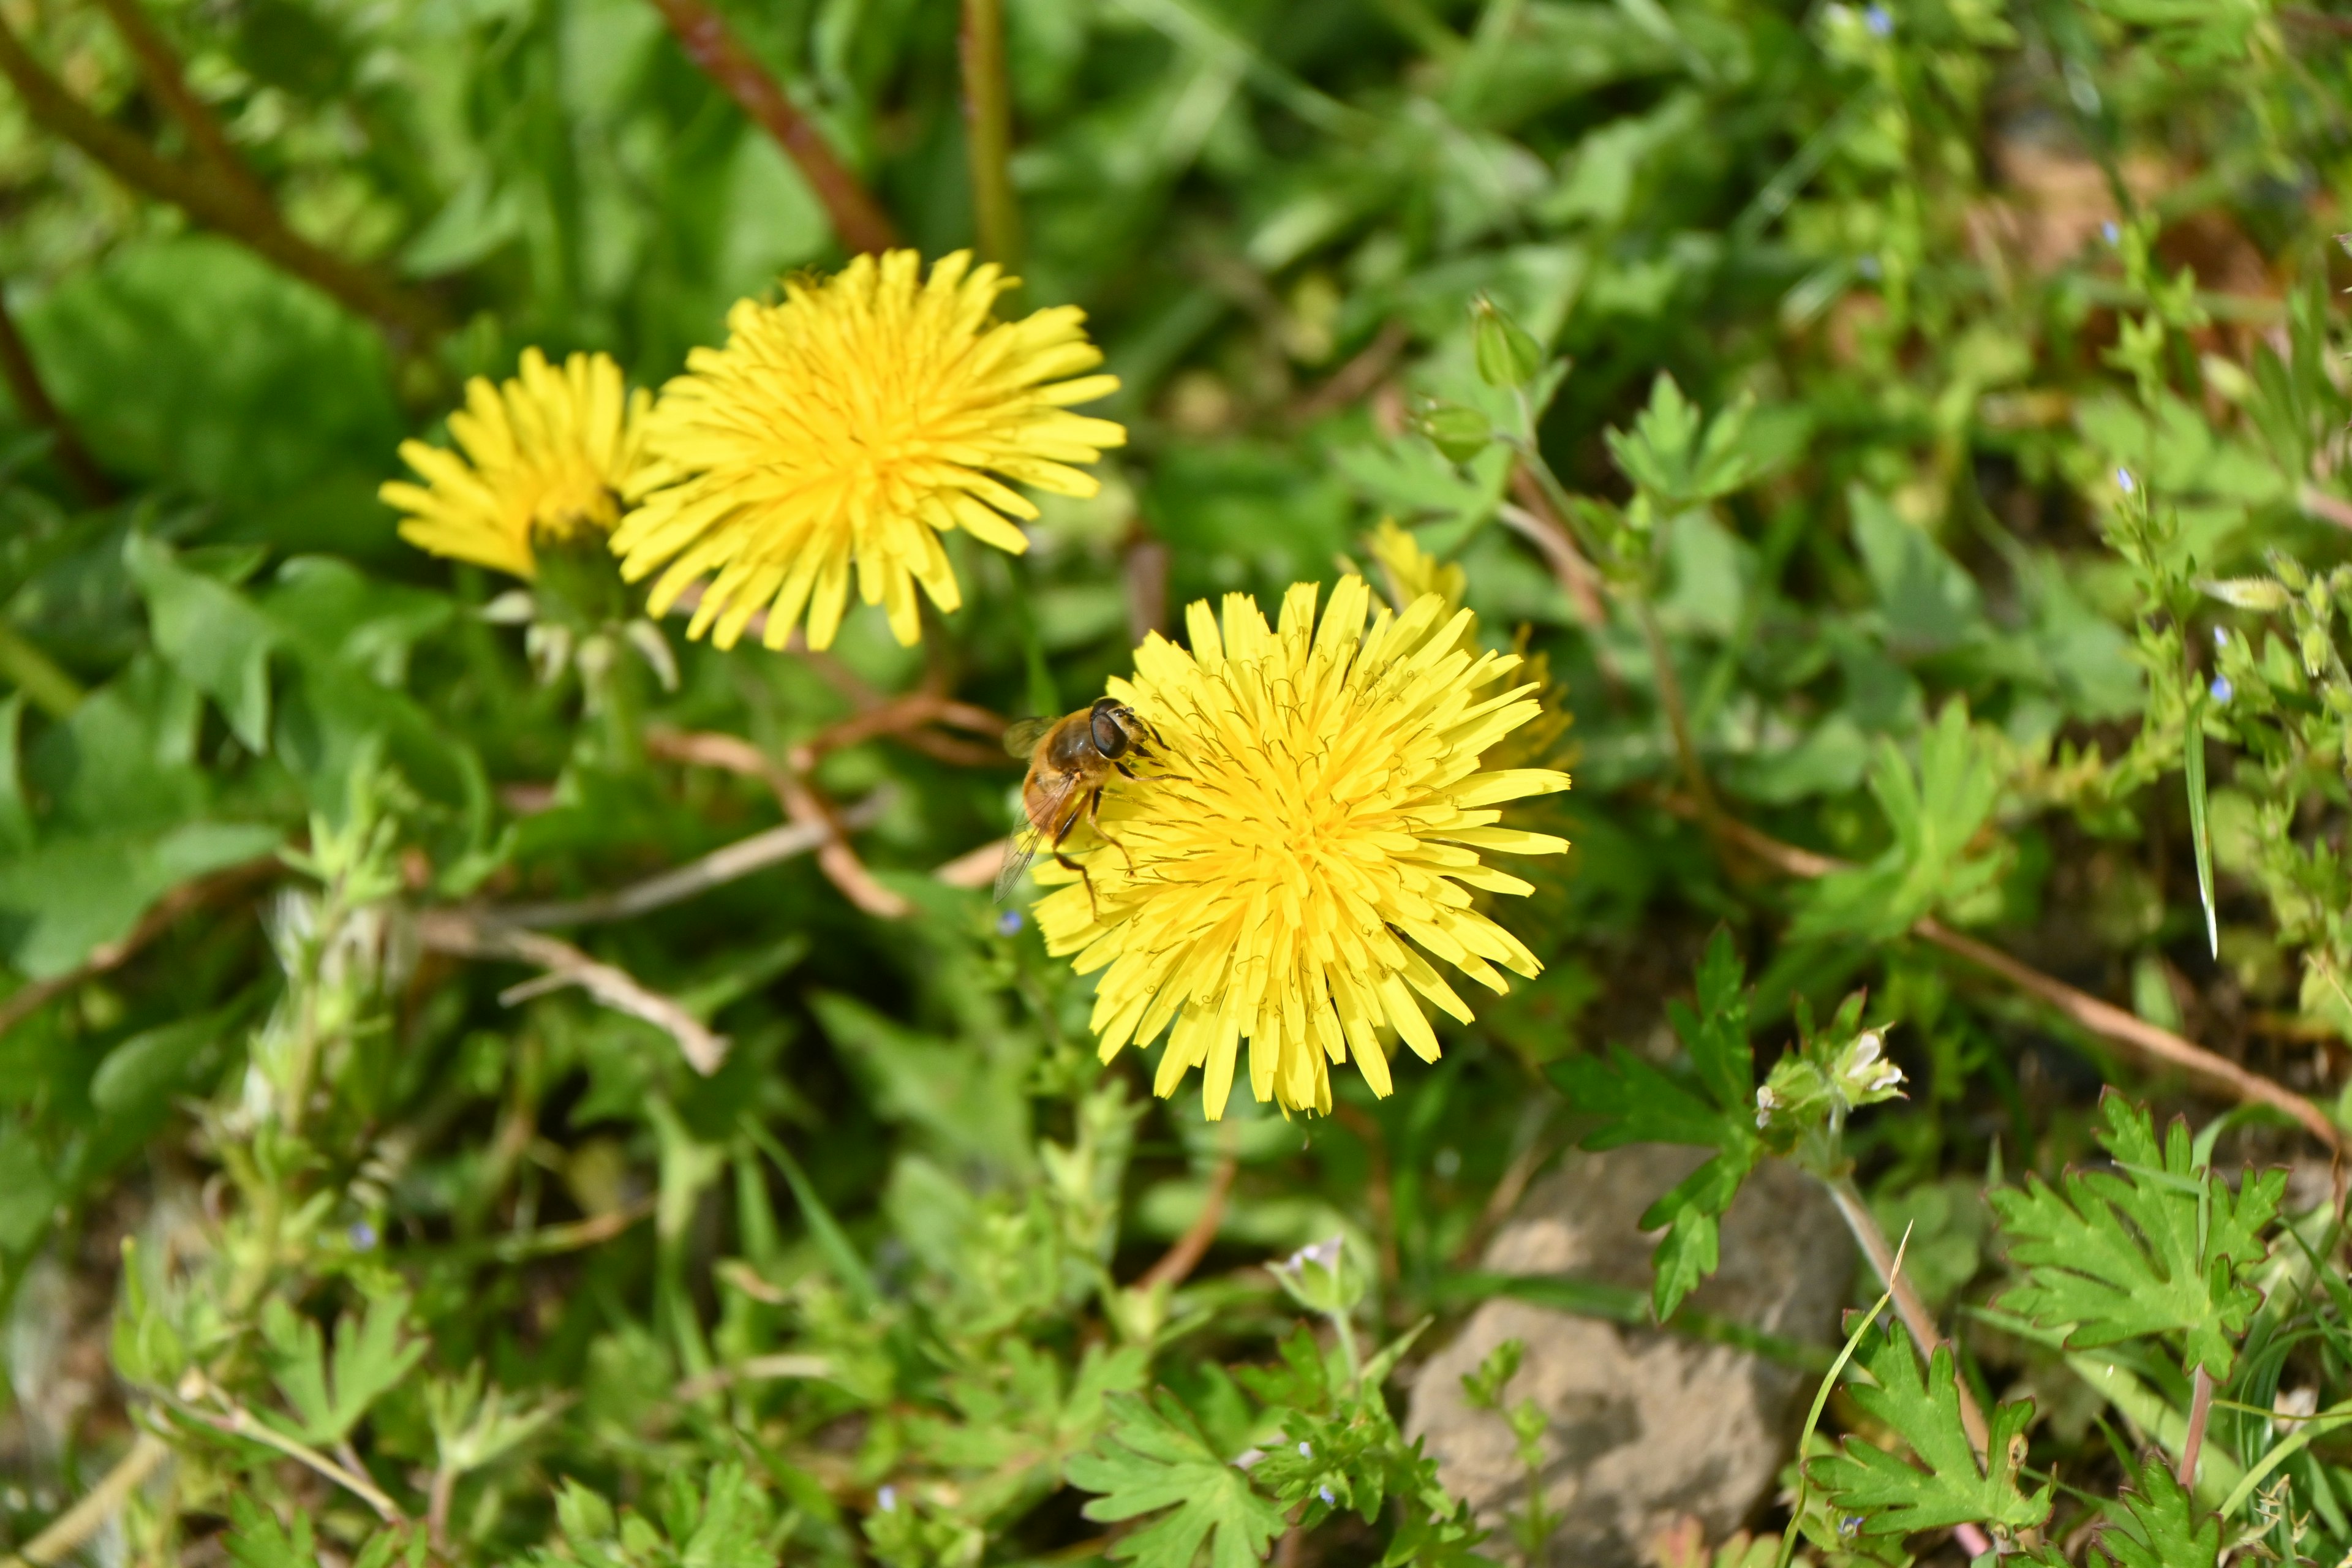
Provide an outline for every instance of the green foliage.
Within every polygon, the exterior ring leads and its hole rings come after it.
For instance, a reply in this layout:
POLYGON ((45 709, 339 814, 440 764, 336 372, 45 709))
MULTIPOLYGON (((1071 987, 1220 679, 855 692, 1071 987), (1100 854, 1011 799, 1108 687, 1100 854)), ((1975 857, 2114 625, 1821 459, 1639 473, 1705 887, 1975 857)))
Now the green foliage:
POLYGON ((1900 1333, 1872 1333, 1853 1363, 1869 1379, 1850 1388, 1854 1402, 1871 1419, 1902 1435, 1918 1462, 1915 1465, 1859 1437, 1847 1438, 1842 1453, 1811 1464, 1811 1473, 1834 1510, 1861 1514, 1863 1534, 1897 1536, 1965 1523, 1990 1525, 2005 1537, 2041 1525, 2053 1510, 2052 1489, 2025 1489, 2019 1477, 2034 1406, 2030 1400, 2000 1404, 1990 1415, 1990 1466, 1979 1459, 1962 1425, 1954 1363, 1949 1346, 1937 1347, 1922 1377, 1915 1350, 1900 1333))
POLYGON ((1669 1016, 1689 1056, 1692 1082, 1680 1080, 1619 1047, 1605 1060, 1580 1056, 1555 1065, 1552 1075, 1577 1108, 1604 1120, 1583 1142, 1586 1148, 1605 1149, 1639 1142, 1694 1144, 1715 1150, 1709 1158, 1642 1216, 1644 1228, 1665 1227, 1654 1256, 1653 1310, 1663 1322, 1719 1263, 1719 1220, 1763 1150, 1758 1126, 1743 969, 1726 933, 1717 932, 1697 973, 1697 1008, 1670 1003, 1669 1016))
POLYGON ((2210 1517, 2200 1520, 2187 1490, 2160 1465, 2145 1466, 2133 1489, 2122 1497, 2122 1517, 2096 1536, 2095 1550, 2107 1568, 2213 1568, 2219 1563, 2222 1532, 2220 1521, 2210 1517))
MULTIPOLYGON (((2352 603, 2338 246, 2352 56, 2315 7, 2131 0, 1017 2, 1002 7, 1024 279, 1003 310, 1083 309, 1129 435, 1092 498, 1043 493, 1017 558, 943 535, 964 599, 905 650, 861 607, 825 657, 687 639, 590 540, 547 547, 529 585, 411 551, 373 494, 405 437, 446 446, 469 376, 510 374, 523 348, 604 350, 654 390, 782 278, 847 258, 814 187, 641 0, 147 2, 141 8, 284 228, 243 207, 198 221, 118 177, 13 89, 0 98, 0 279, 56 424, 12 367, 0 410, 0 1552, 95 1492, 135 1431, 173 1452, 90 1552, 131 1563, 944 1565, 1002 1568, 1117 1551, 1176 1568, 1256 1562, 1290 1528, 1306 1563, 1544 1556, 1557 1521, 1534 1488, 1487 1543, 1400 1426, 1401 1361, 1493 1291, 1628 1323, 1645 1309, 1621 1283, 1479 1268, 1504 1212, 1564 1145, 1681 1144, 1698 1163, 1652 1205, 1654 1322, 1801 1360, 1806 1326, 1696 1312, 1734 1200, 1775 1159, 1883 1223, 1957 1349, 1924 1374, 1874 1339, 1855 1437, 1797 1521, 1816 1563, 1907 1563, 1952 1518, 2089 1545, 2119 1568, 2352 1551, 2352 1475, 2328 1415, 2352 1400, 2352 1313, 2327 1217, 2288 1215, 2277 1172, 2287 1135, 2111 1046, 2158 1027, 2337 1108, 2352 1019, 2352 603), (1534 960, 1378 1096, 1339 1063, 1329 1121, 1150 1099, 1158 1045, 1097 1060, 1093 981, 965 880, 1021 817, 996 721, 1087 701, 1191 602, 1354 571, 1465 605, 1546 706, 1489 763, 1576 767, 1576 792, 1464 830, 1558 832, 1577 847, 1492 908, 1534 960), (2057 1012, 1933 940, 1932 919, 2140 1016, 2057 1012), (390 329, 301 269, 293 234, 418 308, 390 329), (1963 1386, 2036 1395, 1999 1410, 1996 1476, 1974 1470, 1953 1426, 1963 1386), (821 818, 839 837, 727 879, 728 858, 821 818), (2216 1379, 2197 1482, 2171 1485, 2202 1370, 2216 1379), (676 1048, 680 1018, 728 1047, 707 1076, 676 1048)), ((725 0, 717 12, 915 247, 938 257, 977 235, 959 6, 936 0, 725 0)), ((76 102, 190 178, 240 191, 103 7, 65 0, 5 20, 76 102)), ((1472 1392, 1531 1477, 1558 1448, 1502 1358, 1472 1392)), ((1688 1563, 1753 1568, 1773 1542, 1685 1541, 1688 1563)))
POLYGON ((2063 1329, 2067 1344, 2089 1349, 2152 1335, 2178 1336, 2183 1365, 2227 1377, 2235 1360, 2235 1343, 2262 1301, 2261 1291, 2242 1276, 2267 1253, 2266 1232, 2276 1214, 2286 1179, 2284 1171, 2248 1172, 2235 1191, 2196 1161, 2187 1126, 2176 1120, 2158 1142, 2151 1114, 2112 1092, 2105 1098, 2099 1140, 2117 1169, 2071 1173, 2053 1186, 2032 1175, 2022 1189, 1998 1190, 1990 1196, 2023 1279, 2002 1295, 2002 1306, 2046 1328, 2063 1329))
POLYGON ((1181 1405, 1164 1394, 1151 1400, 1123 1394, 1109 1399, 1109 1428, 1094 1451, 1072 1460, 1067 1469, 1072 1484, 1103 1495, 1087 1504, 1087 1518, 1118 1522, 1168 1510, 1153 1521, 1125 1536, 1111 1549, 1114 1555, 1146 1568, 1189 1568, 1205 1542, 1213 1568, 1242 1568, 1265 1557, 1271 1539, 1284 1528, 1283 1515, 1233 1460, 1216 1454, 1181 1405))

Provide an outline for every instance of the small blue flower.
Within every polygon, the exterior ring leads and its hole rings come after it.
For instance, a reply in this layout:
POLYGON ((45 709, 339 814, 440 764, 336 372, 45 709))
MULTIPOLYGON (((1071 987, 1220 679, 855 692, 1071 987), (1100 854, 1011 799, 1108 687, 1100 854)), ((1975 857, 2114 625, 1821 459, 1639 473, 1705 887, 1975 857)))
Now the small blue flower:
POLYGON ((1865 26, 1872 35, 1882 38, 1890 36, 1895 27, 1894 19, 1883 5, 1872 5, 1864 11, 1864 17, 1865 26))
POLYGON ((1307 1441, 1302 1440, 1297 1445, 1298 1450, 1302 1457, 1313 1458, 1311 1446, 1307 1441))
POLYGON ((2217 648, 2227 647, 2229 636, 2227 627, 2216 626, 2212 630, 2214 642, 2217 648))
POLYGON ((2101 225, 2101 234, 2105 242, 2112 247, 2120 244, 2120 227, 2114 220, 2108 220, 2101 225))
POLYGON ((1328 1487, 1318 1487, 1318 1495, 1323 1503, 1328 1506, 1336 1505, 1336 1496, 1328 1487))
POLYGON ((2233 685, 2227 677, 2217 675, 2210 683, 2209 692, 2214 702, 2225 705, 2230 702, 2234 694, 2233 685))
POLYGON ((1020 911, 1008 910, 999 915, 996 921, 996 930, 1001 936, 1010 937, 1015 935, 1023 929, 1024 918, 1020 911))
POLYGON ((2116 470, 2115 476, 2117 486, 2126 495, 2135 493, 2137 488, 2136 481, 2128 469, 2119 466, 2116 470))
POLYGON ((371 1251, 377 1246, 379 1239, 378 1233, 369 1222, 362 1220, 352 1224, 347 1233, 348 1238, 354 1250, 362 1252, 371 1251))
POLYGON ((1883 265, 1875 255, 1865 255, 1859 258, 1856 264, 1856 269, 1860 276, 1867 280, 1876 280, 1882 276, 1883 265))
POLYGON ((878 1489, 876 1500, 881 1510, 886 1512, 894 1511, 897 1506, 897 1494, 895 1487, 887 1484, 878 1489))

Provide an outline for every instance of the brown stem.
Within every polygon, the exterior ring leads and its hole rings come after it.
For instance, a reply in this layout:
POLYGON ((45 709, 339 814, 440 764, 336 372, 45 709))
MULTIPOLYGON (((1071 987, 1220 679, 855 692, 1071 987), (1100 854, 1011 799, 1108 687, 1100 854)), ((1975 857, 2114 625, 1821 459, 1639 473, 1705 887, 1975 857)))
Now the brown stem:
POLYGON ((544 934, 485 921, 460 910, 426 910, 417 919, 418 938, 425 950, 468 958, 520 962, 545 970, 543 979, 509 989, 502 997, 509 1005, 552 989, 577 984, 605 1006, 641 1018, 669 1034, 695 1070, 706 1076, 715 1072, 724 1060, 729 1043, 673 999, 650 990, 624 971, 593 960, 573 945, 544 934))
POLYGON ((78 435, 70 421, 50 398, 28 349, 7 309, 5 289, 0 289, 0 378, 4 378, 10 396, 26 421, 49 433, 53 458, 78 493, 92 506, 103 506, 116 499, 116 491, 78 435))
POLYGON ((1661 706, 1667 719, 1685 786, 1697 806, 1699 822, 1712 836, 1720 837, 1722 814, 1697 752, 1680 682, 1673 668, 1670 653, 1654 609, 1645 595, 1631 595, 1653 667, 1653 676, 1661 706))
POLYGON ((1914 933, 2000 976, 2056 1008, 2085 1029, 2137 1053, 2142 1058, 2179 1068, 2234 1099, 2272 1106, 2290 1116, 2332 1150, 2343 1146, 2343 1134, 2323 1110, 2304 1097, 2210 1050, 2040 972, 1990 945, 1947 928, 1932 917, 1924 917, 1913 926, 1914 933))
POLYGON ((215 901, 275 872, 283 864, 273 857, 257 859, 179 886, 162 896, 127 935, 92 950, 81 964, 65 973, 26 984, 0 1001, 0 1036, 61 994, 91 979, 118 968, 192 910, 215 901))
MULTIPOLYGON (((2345 1148, 2344 1134, 2317 1105, 2283 1086, 2183 1037, 2058 980, 1984 942, 1957 931, 1929 915, 1914 923, 1911 933, 1997 975, 2057 1010, 2086 1031, 2126 1049, 2141 1061, 2178 1068, 2231 1099, 2271 1106, 2291 1117, 2332 1151, 2345 1148)), ((1784 874, 1815 879, 1848 868, 1846 863, 1776 839, 1730 817, 1721 817, 1717 826, 1723 839, 1784 874)), ((1697 812, 1689 801, 1669 796, 1663 804, 1679 815, 1696 816, 1697 812)))
MULTIPOLYGON (((1943 1342, 1935 1319, 1909 1276, 1895 1268, 1895 1251, 1849 1177, 1842 1176, 1824 1182, 1840 1212, 1893 1300, 1923 1359, 1927 1359, 1943 1342)), ((1955 1384, 1961 1424, 1980 1460, 1987 1455, 1990 1430, 1969 1386, 1956 1370, 1955 1384)))
POLYGON ((980 247, 982 257, 1013 272, 1022 264, 1023 241, 1019 210, 1009 171, 1012 142, 1012 115, 1004 38, 1003 0, 963 0, 960 47, 969 161, 980 247))
POLYGON ((198 159, 212 169, 228 190, 257 213, 268 213, 273 206, 270 197, 230 143, 214 111, 189 87, 175 54, 136 0, 98 0, 133 56, 150 91, 183 127, 198 159))
POLYGON ((1212 1172, 1202 1209, 1191 1226, 1135 1283, 1136 1289, 1148 1289, 1162 1285, 1172 1287, 1190 1276, 1216 1237, 1237 1172, 1237 1162, 1229 1155, 1221 1157, 1212 1172))
POLYGON ((2184 1489, 2193 1489, 2216 1388, 2215 1379, 2201 1363, 2193 1372, 2192 1396, 2188 1426, 2175 1478, 2184 1489))
POLYGON ((1290 424, 1302 426, 1355 405, 1367 395, 1387 376, 1412 336, 1408 326, 1392 319, 1382 325, 1372 340, 1288 412, 1290 424))
POLYGON ((913 912, 906 900, 877 882, 847 841, 845 824, 830 804, 790 767, 778 764, 758 747, 740 737, 715 732, 656 730, 646 737, 648 753, 672 760, 721 768, 767 782, 793 824, 825 829, 826 840, 815 854, 820 868, 837 889, 861 909, 880 918, 896 919, 913 912))
POLYGON ((717 12, 702 0, 652 0, 691 61, 772 136, 793 161, 826 211, 837 237, 852 252, 879 253, 898 243, 891 222, 868 191, 717 12))
POLYGON ((429 300, 398 287, 373 270, 328 252, 294 234, 271 207, 255 208, 218 170, 166 160, 131 132, 79 102, 37 62, 5 22, 0 19, 0 76, 12 84, 32 121, 71 142, 127 185, 173 205, 386 329, 404 350, 438 334, 444 325, 440 311, 429 300))

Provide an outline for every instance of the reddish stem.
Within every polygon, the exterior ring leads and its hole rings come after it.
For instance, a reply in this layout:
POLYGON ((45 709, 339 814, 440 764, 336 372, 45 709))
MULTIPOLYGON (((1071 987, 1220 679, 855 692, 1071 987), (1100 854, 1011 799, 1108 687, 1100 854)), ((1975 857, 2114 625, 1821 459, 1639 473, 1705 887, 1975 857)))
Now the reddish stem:
POLYGON ((825 208, 837 237, 853 252, 879 253, 898 244, 894 226, 865 186, 718 13, 702 0, 652 0, 691 61, 726 92, 784 149, 825 208))

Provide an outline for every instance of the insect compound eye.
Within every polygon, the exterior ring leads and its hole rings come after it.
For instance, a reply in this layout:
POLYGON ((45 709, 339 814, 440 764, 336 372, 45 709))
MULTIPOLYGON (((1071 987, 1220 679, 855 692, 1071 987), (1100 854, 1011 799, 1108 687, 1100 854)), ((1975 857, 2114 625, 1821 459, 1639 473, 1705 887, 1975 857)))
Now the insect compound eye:
POLYGON ((1095 745, 1104 757, 1115 759, 1124 754, 1129 747, 1129 737, 1117 716, 1118 710, 1113 705, 1098 704, 1093 711, 1090 720, 1090 731, 1095 745))

